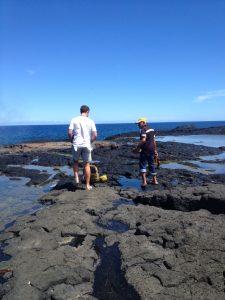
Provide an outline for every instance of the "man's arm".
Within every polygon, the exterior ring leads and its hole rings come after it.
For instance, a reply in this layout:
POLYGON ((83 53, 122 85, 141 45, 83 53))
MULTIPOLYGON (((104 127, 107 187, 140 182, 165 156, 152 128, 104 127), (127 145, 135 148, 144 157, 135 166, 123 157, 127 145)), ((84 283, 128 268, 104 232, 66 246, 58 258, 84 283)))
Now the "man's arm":
POLYGON ((142 147, 146 141, 146 136, 144 137, 142 137, 137 146, 133 151, 135 153, 141 152, 140 151, 142 147))
POLYGON ((97 131, 92 131, 91 143, 93 143, 97 138, 97 131))
POLYGON ((70 142, 72 143, 73 141, 73 131, 74 130, 70 129, 68 131, 68 137, 70 142))
POLYGON ((156 143, 155 136, 154 138, 154 154, 157 158, 158 155, 156 143))

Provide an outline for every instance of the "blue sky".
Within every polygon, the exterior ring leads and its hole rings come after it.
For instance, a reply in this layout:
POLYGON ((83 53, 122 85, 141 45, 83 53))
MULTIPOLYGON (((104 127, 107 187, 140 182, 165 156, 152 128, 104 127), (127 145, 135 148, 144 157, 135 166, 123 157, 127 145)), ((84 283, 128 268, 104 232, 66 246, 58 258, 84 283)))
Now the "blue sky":
POLYGON ((0 0, 0 124, 68 124, 72 117, 79 114, 80 105, 87 104, 91 109, 91 117, 98 123, 121 122, 133 122, 142 115, 154 122, 174 121, 225 120, 225 0, 78 0, 0 0))

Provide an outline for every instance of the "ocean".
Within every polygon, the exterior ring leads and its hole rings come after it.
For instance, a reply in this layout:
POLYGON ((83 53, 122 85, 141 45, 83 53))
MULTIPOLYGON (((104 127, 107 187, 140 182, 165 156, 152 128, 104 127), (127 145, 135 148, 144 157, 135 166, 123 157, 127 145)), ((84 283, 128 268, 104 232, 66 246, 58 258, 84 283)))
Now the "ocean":
MULTIPOLYGON (((68 124, 64 125, 22 125, 4 126, 0 126, 0 145, 7 145, 24 143, 28 142, 43 141, 58 141, 67 140, 68 128, 68 124)), ((133 123, 122 123, 118 124, 96 124, 97 129, 98 133, 98 140, 103 140, 108 137, 117 134, 129 132, 138 131, 137 125, 133 123)), ((193 125, 198 128, 206 128, 210 127, 223 126, 225 125, 225 121, 200 121, 196 122, 162 122, 158 123, 154 122, 149 125, 156 130, 170 130, 183 125, 193 125)))

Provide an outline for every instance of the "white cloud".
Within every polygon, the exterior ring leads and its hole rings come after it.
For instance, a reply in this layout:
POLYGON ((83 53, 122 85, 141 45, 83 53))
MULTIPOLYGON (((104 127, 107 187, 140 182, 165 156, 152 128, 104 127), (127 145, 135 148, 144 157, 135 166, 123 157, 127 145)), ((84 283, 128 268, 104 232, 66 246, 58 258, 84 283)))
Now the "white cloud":
POLYGON ((31 76, 35 75, 36 72, 34 70, 30 69, 29 70, 28 68, 27 73, 31 76))
POLYGON ((225 89, 221 89, 223 90, 218 90, 206 92, 206 93, 195 98, 193 102, 197 103, 201 103, 206 101, 210 99, 213 99, 219 97, 224 97, 225 95, 225 89))

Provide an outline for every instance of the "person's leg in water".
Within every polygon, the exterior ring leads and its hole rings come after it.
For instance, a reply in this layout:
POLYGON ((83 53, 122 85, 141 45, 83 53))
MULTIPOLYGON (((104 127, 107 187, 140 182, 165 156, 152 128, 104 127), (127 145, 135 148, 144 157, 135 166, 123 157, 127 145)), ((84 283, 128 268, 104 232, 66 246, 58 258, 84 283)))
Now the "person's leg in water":
POLYGON ((142 183, 141 187, 143 188, 147 187, 146 169, 147 165, 146 155, 142 152, 140 154, 139 160, 139 164, 140 174, 142 179, 142 183))
POLYGON ((152 181, 151 183, 155 185, 159 184, 158 183, 156 175, 157 175, 155 168, 154 159, 154 155, 152 154, 151 153, 148 157, 148 164, 150 172, 150 173, 152 176, 152 181))

